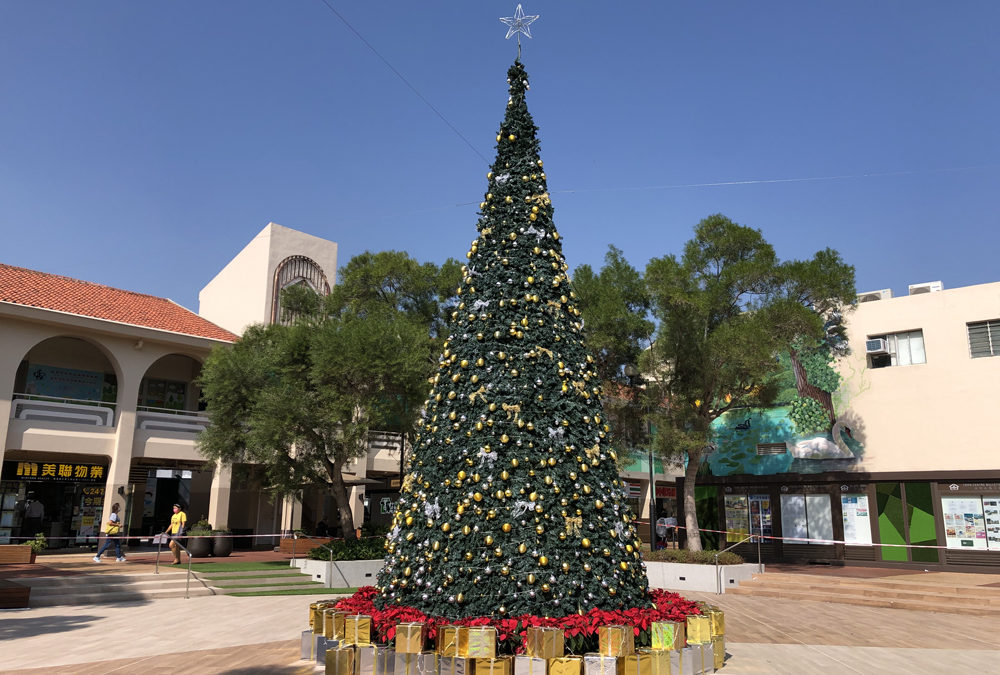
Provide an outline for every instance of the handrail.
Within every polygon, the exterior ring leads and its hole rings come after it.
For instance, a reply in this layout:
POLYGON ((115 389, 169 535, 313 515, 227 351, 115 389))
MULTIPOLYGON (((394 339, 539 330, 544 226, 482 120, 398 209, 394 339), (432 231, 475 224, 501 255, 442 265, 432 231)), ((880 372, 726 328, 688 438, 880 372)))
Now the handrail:
MULTIPOLYGON (((723 553, 728 551, 752 539, 758 535, 748 535, 747 537, 732 545, 715 553, 714 558, 716 571, 717 589, 717 594, 722 594, 722 584, 719 567, 719 556, 723 553)), ((759 555, 759 546, 758 548, 758 557, 759 555)), ((758 565, 761 563, 758 559, 758 565)))
MULTIPOLYGON (((175 536, 171 539, 188 555, 186 581, 185 599, 189 599, 190 581, 192 570, 192 557, 188 549, 179 541, 179 537, 175 536)), ((159 574, 159 558, 162 548, 163 538, 161 537, 158 541, 157 556, 156 554, 154 574, 159 574)))
POLYGON ((12 398, 33 401, 61 403, 80 404, 90 406, 104 406, 116 408, 117 403, 107 401, 91 399, 78 399, 66 397, 58 397, 20 392, 12 392, 12 398))
POLYGON ((140 405, 136 407, 137 412, 148 412, 173 415, 178 416, 207 416, 207 411, 195 411, 178 409, 174 409, 140 405))
POLYGON ((310 535, 303 532, 299 532, 293 531, 292 534, 293 545, 292 546, 292 560, 294 561, 296 558, 296 542, 298 538, 321 539, 325 538, 314 535, 310 535))

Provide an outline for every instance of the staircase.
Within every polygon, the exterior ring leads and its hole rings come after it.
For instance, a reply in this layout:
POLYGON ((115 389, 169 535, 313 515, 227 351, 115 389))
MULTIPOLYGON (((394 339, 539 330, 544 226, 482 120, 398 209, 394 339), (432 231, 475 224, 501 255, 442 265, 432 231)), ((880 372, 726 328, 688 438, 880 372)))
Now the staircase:
MULTIPOLYGON (((744 595, 824 602, 984 616, 1000 617, 1000 587, 995 587, 943 580, 933 576, 914 575, 874 578, 864 578, 779 572, 754 575, 753 580, 742 582, 738 587, 725 589, 727 594, 744 595)), ((957 575, 963 577, 980 577, 987 583, 996 579, 977 575, 957 575)))
POLYGON ((31 587, 27 607, 145 602, 163 598, 188 597, 215 595, 259 595, 280 592, 286 594, 329 594, 330 590, 294 568, 283 569, 221 572, 209 571, 192 572, 188 583, 186 567, 176 568, 161 566, 159 575, 149 571, 100 571, 89 569, 90 573, 58 576, 20 578, 10 584, 20 587, 31 587))
POLYGON ((88 574, 68 576, 18 578, 17 584, 30 587, 29 607, 67 605, 107 604, 134 602, 147 602, 155 599, 176 597, 214 595, 214 591, 192 573, 188 590, 186 570, 169 570, 157 575, 149 572, 88 574))
POLYGON ((309 575, 301 573, 296 567, 286 570, 262 571, 217 572, 203 571, 198 573, 199 580, 209 586, 217 595, 259 595, 280 592, 292 594, 330 593, 323 584, 312 580, 309 575))

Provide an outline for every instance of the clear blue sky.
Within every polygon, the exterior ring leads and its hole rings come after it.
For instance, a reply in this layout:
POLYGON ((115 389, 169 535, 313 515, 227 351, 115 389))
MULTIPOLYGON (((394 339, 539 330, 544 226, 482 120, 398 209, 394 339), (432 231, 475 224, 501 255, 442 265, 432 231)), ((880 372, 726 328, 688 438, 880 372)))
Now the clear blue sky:
MULTIPOLYGON (((512 15, 516 3, 507 1, 329 2, 458 132, 451 129, 320 0, 179 0, 5 1, 0 14, 0 261, 162 296, 197 310, 197 292, 268 220, 339 242, 341 264, 362 250, 402 249, 421 260, 463 258, 475 233, 476 211, 506 100, 506 71, 517 50, 498 17, 512 15)), ((525 13, 540 14, 522 51, 532 85, 527 101, 537 123, 559 230, 570 266, 599 265, 610 243, 641 269, 651 257, 679 252, 698 220, 716 211, 762 230, 782 258, 805 257, 829 245, 856 266, 859 291, 890 287, 905 294, 907 284, 941 279, 947 288, 1000 280, 1000 123, 1000 4, 994 0, 947 2, 913 0, 785 2, 720 1, 607 3, 545 0, 525 3, 525 13), (706 183, 834 177, 848 178, 681 188, 706 183)))

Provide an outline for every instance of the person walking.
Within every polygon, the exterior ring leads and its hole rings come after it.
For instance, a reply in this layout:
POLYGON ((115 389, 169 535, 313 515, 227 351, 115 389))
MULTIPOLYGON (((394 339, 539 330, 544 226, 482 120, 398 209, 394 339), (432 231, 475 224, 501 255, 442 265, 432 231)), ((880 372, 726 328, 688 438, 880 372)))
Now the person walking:
POLYGON ((115 502, 112 506, 111 513, 106 524, 106 538, 104 544, 93 558, 94 562, 101 562, 101 555, 113 545, 116 547, 116 562, 125 562, 127 558, 122 554, 120 533, 121 529, 121 519, 119 515, 119 504, 115 502))
POLYGON ((176 540, 179 537, 183 535, 186 529, 186 515, 179 504, 172 504, 173 514, 171 517, 170 524, 164 534, 170 535, 170 539, 169 546, 172 552, 174 559, 173 565, 177 565, 181 564, 181 558, 180 547, 176 540))

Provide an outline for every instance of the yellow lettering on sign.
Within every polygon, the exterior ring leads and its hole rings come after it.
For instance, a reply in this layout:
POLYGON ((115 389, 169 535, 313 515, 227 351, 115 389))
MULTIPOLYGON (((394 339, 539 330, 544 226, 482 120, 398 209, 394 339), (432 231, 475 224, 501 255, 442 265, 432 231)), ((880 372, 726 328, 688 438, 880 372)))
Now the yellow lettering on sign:
POLYGON ((104 472, 103 467, 99 466, 90 466, 90 478, 103 478, 104 472))
POLYGON ((58 469, 58 477, 72 477, 73 473, 73 466, 69 464, 59 464, 58 469))
POLYGON ((88 478, 88 467, 85 465, 75 465, 74 470, 74 477, 79 478, 88 478))
POLYGON ((43 464, 42 467, 41 477, 49 476, 56 477, 56 464, 43 464))

